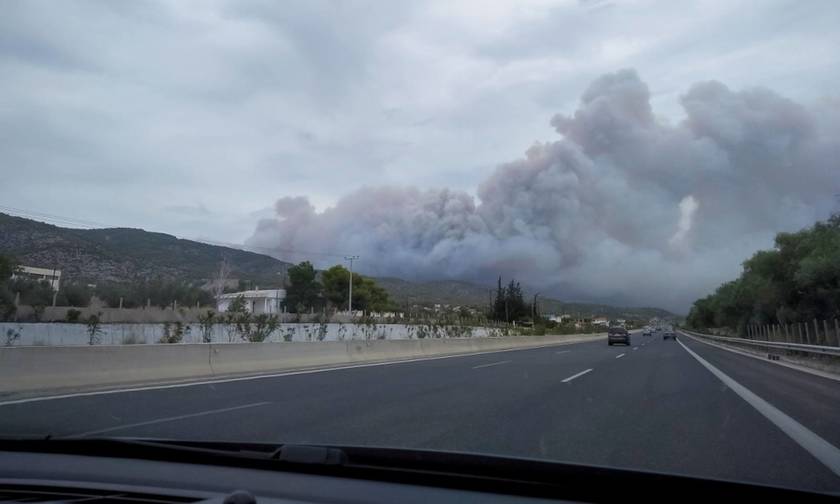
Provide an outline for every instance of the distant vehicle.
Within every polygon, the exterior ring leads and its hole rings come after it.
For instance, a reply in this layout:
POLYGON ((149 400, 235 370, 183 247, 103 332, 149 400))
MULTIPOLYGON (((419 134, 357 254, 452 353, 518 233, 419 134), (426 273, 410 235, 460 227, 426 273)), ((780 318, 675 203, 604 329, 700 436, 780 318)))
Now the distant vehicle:
POLYGON ((647 326, 643 328, 642 335, 645 336, 652 336, 653 330, 650 326, 647 326))
POLYGON ((663 340, 672 339, 676 341, 676 335, 674 332, 670 331, 667 331, 663 333, 663 340))
POLYGON ((622 343, 630 346, 630 334, 625 328, 621 327, 610 327, 608 330, 608 345, 611 346, 615 343, 622 343))

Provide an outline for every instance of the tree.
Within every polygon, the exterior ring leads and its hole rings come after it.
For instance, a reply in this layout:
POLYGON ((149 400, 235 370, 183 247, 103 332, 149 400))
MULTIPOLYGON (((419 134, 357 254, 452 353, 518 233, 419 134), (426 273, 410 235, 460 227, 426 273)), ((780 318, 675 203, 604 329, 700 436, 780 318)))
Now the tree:
POLYGON ((502 279, 499 275, 496 296, 493 305, 493 310, 491 316, 492 319, 496 321, 507 321, 507 315, 505 306, 506 292, 505 288, 502 285, 502 279))
POLYGON ((225 288, 230 272, 230 265, 226 257, 223 257, 219 264, 219 268, 214 279, 213 280, 211 286, 211 290, 213 297, 217 304, 224 293, 225 288))
MULTIPOLYGON (((340 309, 346 308, 349 285, 350 274, 349 270, 339 264, 328 269, 322 273, 322 279, 324 295, 329 302, 340 309)), ((356 279, 354 276, 354 284, 356 279)))
POLYGON ((388 311, 393 308, 392 304, 385 289, 376 284, 375 281, 369 278, 358 276, 354 272, 353 297, 353 310, 373 311, 377 312, 388 311))
POLYGON ((39 281, 26 278, 17 277, 8 281, 8 289, 13 293, 20 293, 20 303, 25 305, 36 306, 48 306, 52 304, 53 290, 49 282, 43 280, 39 281))
POLYGON ((316 272, 312 264, 308 261, 304 261, 288 269, 288 275, 291 283, 286 290, 286 303, 293 311, 297 311, 300 306, 304 311, 312 309, 320 304, 323 287, 316 279, 316 272))
POLYGON ((164 307, 171 306, 174 301, 182 306, 209 305, 214 303, 213 294, 190 282, 160 278, 156 278, 149 280, 138 279, 132 282, 120 283, 110 282, 99 285, 96 290, 96 295, 111 307, 119 307, 121 297, 123 308, 130 308, 144 306, 148 300, 155 306, 164 307))
POLYGON ((759 251, 743 263, 743 270, 739 278, 723 284, 712 294, 695 302, 686 321, 689 325, 696 328, 727 327, 735 329, 741 334, 745 333, 747 324, 784 324, 840 317, 840 214, 836 214, 824 222, 818 222, 813 226, 794 233, 781 233, 776 236, 774 249, 759 251))
MULTIPOLYGON (((375 283, 374 279, 363 277, 357 273, 353 273, 353 309, 367 311, 386 311, 391 310, 393 306, 385 289, 375 283)), ((334 306, 340 309, 346 309, 348 301, 350 274, 349 270, 340 265, 336 265, 323 272, 322 277, 324 297, 334 306)))
POLYGON ((57 304, 62 306, 83 307, 87 307, 93 294, 93 290, 84 284, 76 283, 67 283, 60 288, 57 300, 57 304))
POLYGON ((227 309, 228 313, 247 313, 246 306, 246 301, 243 295, 238 295, 240 296, 235 297, 233 301, 229 305, 227 309))
POLYGON ((530 317, 531 313, 530 308, 524 301, 521 287, 519 283, 512 278, 506 287, 502 286, 502 280, 499 276, 496 297, 493 306, 492 319, 498 321, 512 322, 530 317))
POLYGON ((14 272, 17 266, 16 262, 13 258, 8 256, 0 255, 0 284, 4 284, 11 276, 14 272))
POLYGON ((508 314, 508 321, 514 321, 526 318, 530 315, 529 309, 524 301, 520 284, 513 279, 511 279, 506 290, 506 299, 508 314))
POLYGON ((12 319, 16 311, 16 307, 14 303, 15 294, 9 287, 9 280, 16 267, 16 263, 13 258, 6 256, 0 255, 0 321, 12 319))

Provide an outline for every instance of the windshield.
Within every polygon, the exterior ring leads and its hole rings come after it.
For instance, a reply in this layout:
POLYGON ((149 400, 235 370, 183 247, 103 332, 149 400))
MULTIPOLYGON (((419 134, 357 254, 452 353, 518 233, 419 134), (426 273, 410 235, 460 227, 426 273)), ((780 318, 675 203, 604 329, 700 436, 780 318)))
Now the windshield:
POLYGON ((367 1, 53 2, 6 0, 0 23, 0 437, 113 437, 376 446, 478 453, 663 472, 823 491, 840 491, 840 62, 837 2, 499 1, 367 1))

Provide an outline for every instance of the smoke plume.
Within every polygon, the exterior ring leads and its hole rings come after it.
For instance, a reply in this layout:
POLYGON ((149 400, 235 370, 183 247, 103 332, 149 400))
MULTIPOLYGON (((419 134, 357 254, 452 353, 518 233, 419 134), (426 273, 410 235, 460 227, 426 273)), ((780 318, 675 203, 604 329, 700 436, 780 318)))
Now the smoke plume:
MULTIPOLYGON (((411 187, 364 187, 342 197, 334 206, 318 213, 305 197, 282 197, 275 203, 276 217, 260 221, 247 246, 280 250, 343 251, 361 255, 360 268, 364 273, 413 279, 461 279, 489 284, 499 275, 513 276, 542 293, 570 300, 595 300, 636 305, 655 305, 685 312, 692 301, 738 273, 740 263, 758 248, 769 247, 777 231, 798 229, 828 215, 834 209, 836 193, 840 192, 840 136, 840 110, 835 102, 811 110, 764 88, 735 91, 718 82, 695 83, 680 99, 686 118, 676 125, 657 118, 651 107, 649 89, 631 69, 600 77, 589 86, 572 116, 556 115, 551 122, 561 138, 529 147, 524 158, 501 165, 477 187, 477 197, 448 189, 424 190, 411 187)), ((337 262, 312 256, 319 266, 337 262)))

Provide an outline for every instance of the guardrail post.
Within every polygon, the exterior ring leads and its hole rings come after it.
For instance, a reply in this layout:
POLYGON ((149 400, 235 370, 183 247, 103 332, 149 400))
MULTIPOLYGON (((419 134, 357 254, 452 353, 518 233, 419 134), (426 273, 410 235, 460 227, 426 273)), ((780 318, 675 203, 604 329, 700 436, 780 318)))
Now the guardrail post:
POLYGON ((828 321, 824 319, 823 321, 824 337, 824 344, 829 346, 830 342, 829 332, 828 325, 828 321))
POLYGON ((792 341, 790 341, 789 324, 787 323, 784 324, 785 336, 785 341, 789 343, 792 341))
POLYGON ((805 340, 807 344, 811 344, 811 340, 809 332, 809 326, 807 322, 803 323, 804 328, 805 340))
POLYGON ((815 340, 816 344, 820 344, 820 339, 818 322, 816 318, 814 318, 814 330, 815 340))
POLYGON ((835 329, 835 340, 838 346, 840 347, 840 324, 838 324, 838 321, 835 317, 834 321, 835 329))

